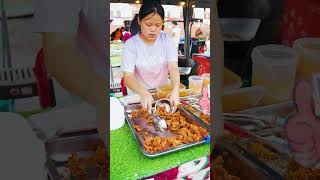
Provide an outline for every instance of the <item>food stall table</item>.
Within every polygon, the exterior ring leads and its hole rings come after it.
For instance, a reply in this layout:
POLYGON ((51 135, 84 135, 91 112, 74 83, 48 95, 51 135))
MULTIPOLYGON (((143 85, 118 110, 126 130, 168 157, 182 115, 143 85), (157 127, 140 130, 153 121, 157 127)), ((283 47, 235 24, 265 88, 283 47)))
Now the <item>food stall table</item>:
POLYGON ((157 158, 151 159, 143 155, 139 148, 138 144, 133 135, 127 123, 121 128, 110 132, 110 179, 137 179, 153 175, 175 167, 188 161, 199 158, 199 157, 208 156, 210 152, 210 144, 201 145, 177 152, 163 156, 157 158))

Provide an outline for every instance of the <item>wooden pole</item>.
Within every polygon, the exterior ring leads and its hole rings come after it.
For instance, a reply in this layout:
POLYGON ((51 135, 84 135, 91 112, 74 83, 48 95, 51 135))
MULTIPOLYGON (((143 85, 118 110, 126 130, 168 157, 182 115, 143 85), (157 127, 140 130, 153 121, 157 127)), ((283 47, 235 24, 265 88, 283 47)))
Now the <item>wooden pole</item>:
MULTIPOLYGON (((220 26, 219 21, 217 6, 217 1, 219 0, 214 0, 210 5, 210 29, 210 42, 211 44, 210 49, 211 59, 213 63, 211 63, 211 91, 212 96, 211 97, 211 112, 210 112, 213 116, 211 123, 211 131, 214 135, 214 140, 215 140, 223 136, 224 132, 224 129, 222 115, 222 95, 223 91, 222 87, 223 83, 223 79, 224 57, 224 45, 220 26)), ((212 142, 211 147, 213 148, 214 144, 212 142)))

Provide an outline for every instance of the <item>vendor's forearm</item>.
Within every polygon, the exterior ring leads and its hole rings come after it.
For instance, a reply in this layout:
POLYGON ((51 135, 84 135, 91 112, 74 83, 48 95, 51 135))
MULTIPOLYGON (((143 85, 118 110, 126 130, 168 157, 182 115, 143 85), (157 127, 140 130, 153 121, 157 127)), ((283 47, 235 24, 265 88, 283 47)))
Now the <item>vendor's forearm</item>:
POLYGON ((75 37, 71 35, 66 34, 62 33, 43 33, 43 42, 45 57, 45 63, 48 70, 62 86, 64 88, 76 95, 79 96, 89 103, 93 105, 101 104, 101 97, 106 97, 106 81, 100 76, 94 72, 89 63, 89 61, 80 51, 76 45, 75 37))
MULTIPOLYGON (((97 119, 97 127, 100 133, 106 132, 107 126, 107 108, 106 99, 107 95, 106 86, 106 82, 104 78, 94 72, 89 63, 89 59, 82 55, 75 43, 76 42, 73 36, 71 35, 60 33, 43 33, 43 43, 45 59, 45 63, 49 73, 60 83, 62 87, 74 94, 80 97, 87 102, 92 105, 96 107, 97 119)), ((104 136, 105 140, 108 139, 104 136)))
POLYGON ((131 74, 129 75, 124 75, 124 81, 127 87, 132 91, 140 95, 143 95, 149 92, 136 80, 136 78, 131 74))
POLYGON ((180 83, 180 75, 179 71, 178 66, 177 64, 170 64, 169 66, 169 70, 170 78, 173 89, 179 89, 180 83))

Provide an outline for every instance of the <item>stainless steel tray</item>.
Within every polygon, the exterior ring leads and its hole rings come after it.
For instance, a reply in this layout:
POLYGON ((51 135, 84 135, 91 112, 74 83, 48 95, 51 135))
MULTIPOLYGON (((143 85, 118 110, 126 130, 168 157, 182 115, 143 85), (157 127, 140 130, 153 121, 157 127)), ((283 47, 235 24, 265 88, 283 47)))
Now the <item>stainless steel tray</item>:
POLYGON ((239 141, 235 142, 237 145, 239 147, 244 151, 247 156, 251 158, 254 162, 258 164, 272 174, 278 179, 280 180, 282 179, 284 180, 286 175, 287 165, 289 159, 286 155, 279 152, 272 147, 266 143, 264 143, 264 147, 270 150, 276 154, 277 160, 273 160, 267 161, 260 159, 256 156, 254 154, 251 150, 247 148, 247 144, 250 142, 255 141, 258 139, 254 137, 249 137, 251 138, 242 139, 239 141), (284 163, 281 165, 279 165, 279 162, 284 163))
MULTIPOLYGON (((222 156, 222 157, 224 161, 223 167, 227 170, 229 174, 239 177, 242 180, 263 180, 278 179, 274 175, 270 173, 262 167, 257 164, 249 158, 244 153, 243 155, 243 151, 236 146, 234 147, 229 144, 219 142, 221 143, 217 143, 211 154, 211 160, 215 159, 218 156, 222 156)), ((214 164, 211 165, 214 166, 214 164)))
MULTIPOLYGON (((52 180, 75 179, 75 177, 71 177, 66 171, 66 165, 68 158, 72 153, 77 152, 80 157, 86 157, 90 156, 94 154, 94 149, 92 148, 99 146, 103 146, 103 143, 99 137, 99 135, 94 131, 87 131, 85 132, 81 132, 77 134, 74 133, 70 134, 66 134, 63 136, 54 138, 47 141, 45 145, 47 160, 45 167, 47 171, 48 176, 52 180)), ((89 180, 94 180, 98 178, 98 174, 96 172, 94 167, 88 167, 88 176, 87 174, 89 180)))
POLYGON ((210 125, 206 124, 200 117, 200 113, 201 113, 200 111, 196 110, 196 112, 192 112, 184 106, 182 106, 181 109, 182 109, 188 113, 196 119, 197 119, 199 123, 202 123, 200 124, 206 128, 206 129, 210 129, 211 124, 210 122, 210 125))
MULTIPOLYGON (((185 149, 202 144, 206 143, 208 141, 205 139, 201 140, 192 142, 193 143, 185 144, 181 145, 176 147, 167 149, 162 151, 158 151, 154 153, 150 153, 145 150, 141 138, 137 132, 134 127, 134 125, 129 113, 131 113, 133 109, 134 111, 142 107, 139 105, 130 105, 125 107, 125 112, 126 120, 135 138, 139 145, 140 151, 146 156, 150 158, 153 158, 161 156, 175 152, 185 149)), ((181 115, 185 117, 187 121, 203 127, 204 128, 209 132, 209 128, 204 126, 203 126, 202 122, 201 122, 189 113, 183 109, 179 107, 178 108, 179 112, 180 110, 181 115)))

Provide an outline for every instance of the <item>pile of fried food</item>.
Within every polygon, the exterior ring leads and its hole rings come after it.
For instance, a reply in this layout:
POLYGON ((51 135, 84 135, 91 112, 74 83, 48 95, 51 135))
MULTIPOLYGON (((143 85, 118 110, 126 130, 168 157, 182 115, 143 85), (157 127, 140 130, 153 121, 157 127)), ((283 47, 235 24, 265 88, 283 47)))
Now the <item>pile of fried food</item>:
POLYGON ((190 105, 186 105, 185 107, 192 113, 197 113, 197 111, 194 107, 190 105))
POLYGON ((83 179, 88 179, 88 167, 95 167, 96 169, 97 174, 99 175, 99 179, 101 179, 106 178, 109 173, 109 161, 108 154, 106 149, 101 147, 102 146, 98 146, 95 151, 94 155, 88 158, 82 158, 76 153, 72 153, 67 162, 66 166, 70 172, 70 177, 75 177, 80 180, 83 179))
MULTIPOLYGON (((175 112, 176 113, 171 114, 166 111, 164 107, 158 108, 156 113, 166 121, 168 128, 171 132, 176 135, 172 137, 167 137, 155 136, 151 135, 148 131, 142 131, 141 127, 135 125, 136 131, 140 133, 144 138, 144 147, 147 152, 152 153, 164 150, 181 145, 181 144, 185 144, 203 139, 208 135, 208 131, 204 128, 198 125, 187 122, 185 118, 181 115, 179 111, 175 112)), ((132 119, 139 118, 145 119, 149 125, 153 126, 153 116, 143 109, 138 109, 140 110, 133 111, 131 114, 132 119)))
POLYGON ((303 167, 294 161, 290 161, 288 164, 288 168, 286 178, 288 180, 319 180, 320 178, 320 169, 315 169, 307 168, 303 167))
POLYGON ((276 164, 278 166, 282 168, 286 168, 286 160, 279 158, 279 157, 276 153, 265 147, 264 143, 260 141, 256 140, 258 141, 253 141, 248 143, 248 149, 260 160, 264 162, 272 162, 276 164))
POLYGON ((203 113, 201 113, 199 117, 200 119, 208 125, 210 126, 210 116, 203 113))
POLYGON ((140 109, 138 110, 132 111, 131 114, 131 118, 134 119, 139 117, 140 118, 144 119, 148 124, 148 125, 152 125, 153 123, 153 116, 146 111, 147 110, 140 109))
POLYGON ((213 165, 211 170, 213 179, 216 180, 240 180, 240 178, 229 174, 225 168, 224 170, 223 163, 224 165, 224 161, 222 157, 223 156, 219 156, 213 160, 213 165))
POLYGON ((195 108, 190 105, 186 105, 188 106, 184 106, 192 113, 195 114, 199 114, 199 118, 205 123, 210 126, 210 116, 205 114, 201 112, 199 113, 195 108))
POLYGON ((257 157, 261 160, 265 161, 276 160, 278 158, 276 154, 270 150, 264 147, 264 145, 260 142, 258 141, 248 142, 248 149, 257 157))
POLYGON ((258 141, 253 141, 255 142, 250 142, 248 146, 251 151, 256 156, 261 160, 266 161, 266 162, 271 161, 276 162, 277 165, 282 168, 286 168, 287 169, 286 174, 286 179, 289 180, 320 180, 320 169, 305 168, 293 160, 289 160, 286 164, 286 160, 280 160, 276 154, 270 150, 265 147, 263 143, 258 141))

